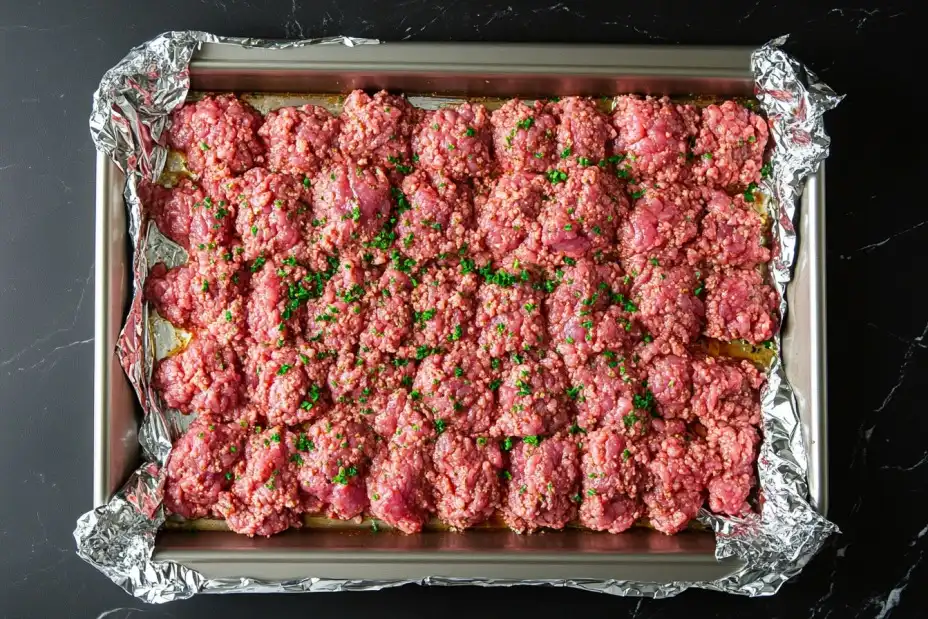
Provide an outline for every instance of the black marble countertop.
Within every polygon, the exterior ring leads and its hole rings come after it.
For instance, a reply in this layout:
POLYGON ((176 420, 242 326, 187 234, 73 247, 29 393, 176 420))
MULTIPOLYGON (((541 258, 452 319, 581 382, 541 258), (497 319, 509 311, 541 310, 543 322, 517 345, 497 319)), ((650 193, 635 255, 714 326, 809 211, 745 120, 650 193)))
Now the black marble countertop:
POLYGON ((251 617, 263 611, 282 616, 410 616, 458 608, 467 613, 548 616, 589 610, 611 617, 786 617, 915 617, 928 615, 928 460, 926 400, 920 389, 928 383, 928 313, 922 267, 928 257, 928 212, 919 185, 928 167, 915 75, 926 75, 920 57, 927 15, 924 2, 764 0, 725 3, 725 8, 690 2, 601 0, 397 0, 162 0, 158 1, 48 0, 0 4, 0 472, 0 617, 251 617), (309 37, 343 33, 384 39, 756 45, 785 32, 793 35, 789 49, 848 99, 826 117, 833 144, 827 175, 830 516, 842 529, 800 575, 772 598, 750 599, 696 591, 662 601, 614 598, 579 591, 535 588, 499 589, 406 587, 377 593, 255 596, 205 596, 164 606, 144 606, 75 556, 72 534, 76 518, 91 507, 94 182, 94 151, 87 128, 91 96, 103 73, 136 44, 171 29, 202 29, 220 34, 265 37, 309 37))

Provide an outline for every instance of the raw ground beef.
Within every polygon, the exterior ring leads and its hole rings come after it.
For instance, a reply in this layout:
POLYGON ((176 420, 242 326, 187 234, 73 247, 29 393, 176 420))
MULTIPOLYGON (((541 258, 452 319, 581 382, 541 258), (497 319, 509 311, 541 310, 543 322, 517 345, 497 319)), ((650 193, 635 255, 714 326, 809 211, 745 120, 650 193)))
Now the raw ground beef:
POLYGON ((416 110, 410 106, 404 97, 391 95, 382 90, 372 97, 360 90, 355 90, 346 98, 341 116, 341 130, 338 137, 339 148, 346 157, 363 165, 370 164, 384 166, 411 162, 409 138, 417 116, 416 110))
POLYGON ((618 96, 611 117, 591 98, 574 97, 526 104, 513 98, 491 114, 480 104, 468 103, 429 112, 415 109, 401 96, 354 91, 338 117, 313 105, 276 109, 265 117, 232 95, 211 96, 176 110, 166 140, 183 153, 193 176, 170 188, 144 183, 139 189, 147 215, 163 234, 188 250, 187 265, 150 267, 143 298, 164 318, 192 335, 186 349, 156 363, 150 385, 166 406, 198 415, 174 447, 167 466, 164 506, 185 518, 224 517, 233 531, 266 536, 300 524, 304 513, 356 520, 371 515, 406 533, 420 532, 433 514, 456 531, 475 527, 499 514, 516 532, 563 528, 571 519, 590 529, 619 533, 643 518, 668 535, 684 528, 703 505, 716 513, 743 516, 753 509, 764 373, 749 362, 707 356, 702 337, 763 343, 777 330, 777 295, 764 279, 766 221, 749 198, 759 180, 768 134, 764 120, 733 101, 698 109, 663 99, 618 96))
POLYGON ((263 168, 253 168, 247 172, 235 183, 233 191, 238 191, 238 214, 235 221, 236 229, 242 240, 245 260, 253 261, 261 257, 268 258, 276 254, 288 252, 303 240, 305 227, 311 218, 309 190, 297 176, 273 173, 263 168))
POLYGON ((539 310, 542 306, 542 295, 529 284, 521 282, 509 287, 486 283, 478 289, 475 325, 479 333, 479 342, 481 350, 493 357, 499 357, 509 352, 519 352, 525 349, 542 345, 545 339, 545 327, 543 313, 539 310))
POLYGON ((231 486, 233 478, 233 468, 244 452, 246 432, 238 423, 225 423, 205 415, 194 420, 185 433, 173 446, 167 465, 167 475, 164 497, 165 507, 171 512, 190 519, 207 517, 218 500, 220 493, 231 486))
POLYGON ((726 101, 721 106, 713 104, 702 109, 700 128, 692 149, 695 160, 693 167, 693 176, 697 182, 722 189, 735 187, 741 189, 752 183, 760 182, 763 157, 768 137, 768 129, 765 120, 734 101, 726 101))
POLYGON ((700 237, 698 243, 700 251, 707 263, 719 266, 737 266, 750 267, 769 262, 771 257, 770 250, 765 246, 766 240, 763 218, 753 205, 745 202, 742 195, 730 196, 719 190, 705 189, 704 194, 706 198, 707 212, 701 223, 700 237))
POLYGON ((511 528, 519 533, 532 532, 540 528, 562 529, 570 520, 575 518, 580 500, 580 458, 576 442, 573 438, 558 436, 536 440, 531 444, 519 440, 512 450, 507 478, 503 492, 502 509, 504 519, 511 528))
POLYGON ((504 466, 503 457, 497 441, 481 437, 473 438, 448 431, 441 435, 436 442, 432 455, 433 467, 428 477, 434 496, 435 509, 440 520, 457 530, 461 531, 481 523, 491 517, 500 504, 500 472, 504 466))
POLYGON ((490 188, 487 196, 477 199, 476 205, 478 224, 478 228, 482 232, 484 244, 497 262, 502 263, 508 256, 526 263, 537 263, 542 250, 541 239, 541 225, 538 220, 544 199, 547 182, 543 176, 517 172, 501 176, 490 188))
POLYGON ((694 106, 675 104, 666 97, 661 98, 629 96, 621 96, 616 98, 612 122, 617 131, 617 137, 613 145, 615 154, 621 158, 617 165, 632 179, 672 183, 685 181, 689 175, 688 162, 689 141, 698 134, 699 111, 694 106))
POLYGON ((557 355, 549 354, 538 360, 530 354, 512 356, 512 362, 503 362, 502 382, 498 387, 496 422, 491 431, 494 436, 517 436, 521 437, 554 433, 566 427, 574 414, 567 397, 568 383, 563 363, 557 355))
POLYGON ((300 515, 305 511, 313 511, 314 504, 306 502, 299 494, 297 478, 291 463, 291 435, 284 427, 278 426, 262 430, 257 426, 246 444, 244 457, 235 468, 235 479, 229 491, 221 493, 215 510, 225 518, 227 524, 232 531, 253 536, 271 536, 288 528, 300 526, 300 515))
POLYGON ((361 167, 350 162, 340 161, 325 167, 312 183, 313 216, 312 223, 315 240, 325 252, 337 253, 371 237, 381 228, 388 219, 391 207, 390 181, 380 167, 361 167))
POLYGON ((418 166, 435 172, 439 172, 451 179, 462 181, 472 177, 486 177, 491 171, 490 145, 491 141, 490 118, 485 107, 480 104, 464 103, 458 106, 443 108, 423 114, 412 139, 413 150, 418 159, 418 166))
POLYGON ((333 116, 323 107, 312 105, 305 105, 301 107, 284 107, 268 113, 258 133, 267 149, 267 166, 274 171, 309 177, 303 183, 308 183, 314 175, 318 173, 322 163, 333 156, 340 127, 340 120, 333 116))
POLYGON ((211 413, 222 419, 236 420, 236 409, 244 400, 242 392, 243 380, 238 357, 232 349, 220 346, 217 342, 206 334, 195 336, 183 351, 159 361, 156 365, 151 381, 152 388, 159 393, 167 406, 178 409, 183 413, 211 413))
POLYGON ((701 192, 679 185, 655 184, 648 186, 640 185, 637 195, 642 194, 636 201, 628 217, 624 220, 619 236, 621 257, 626 261, 637 257, 633 262, 641 263, 641 259, 657 259, 661 264, 669 265, 695 261, 697 257, 692 250, 687 252, 687 244, 697 237, 699 217, 703 208, 701 192))
POLYGON ((272 425, 281 424, 292 426, 317 418, 326 413, 330 406, 325 383, 326 375, 312 357, 293 347, 255 347, 250 352, 247 364, 246 384, 247 392, 253 404, 272 425))
POLYGON ((558 121, 556 136, 558 157, 569 166, 576 162, 580 165, 594 165, 606 158, 606 143, 616 138, 616 132, 609 123, 608 118, 598 109, 595 100, 582 97, 565 97, 551 107, 558 121))
POLYGON ((776 314, 778 299, 776 291, 765 283, 759 272, 753 269, 720 269, 709 274, 706 279, 706 335, 725 341, 730 341, 742 339, 754 344, 759 344, 773 337, 777 328, 776 314))
POLYGON ((427 270, 411 293, 411 304, 414 319, 413 340, 417 346, 442 347, 463 340, 473 340, 476 296, 478 281, 476 273, 461 274, 460 270, 452 267, 442 267, 427 270))
POLYGON ((407 534, 420 532, 434 508, 427 478, 430 467, 430 452, 423 446, 404 447, 392 446, 380 451, 373 462, 372 471, 368 484, 368 496, 373 515, 381 520, 407 534))
POLYGON ((675 351, 682 350, 698 337, 705 320, 706 311, 703 301, 694 293, 701 285, 697 279, 695 270, 687 266, 665 267, 655 260, 646 264, 641 272, 633 275, 631 297, 638 309, 636 317, 653 338, 670 341, 675 351))
POLYGON ((557 120, 542 101, 537 101, 530 107, 518 99, 512 99, 491 114, 493 144, 497 161, 506 172, 520 171, 542 173, 557 163, 557 120))
POLYGON ((348 411, 337 406, 327 418, 317 421, 304 431, 300 431, 294 438, 295 453, 300 457, 295 463, 300 490, 321 502, 330 518, 351 519, 360 515, 368 506, 366 479, 370 461, 375 452, 374 435, 366 425, 352 420, 348 411))
POLYGON ((628 200, 617 179, 612 175, 597 166, 590 166, 556 171, 552 173, 566 175, 566 180, 560 180, 553 186, 553 198, 547 202, 540 215, 540 222, 542 229, 542 242, 552 253, 576 259, 600 251, 610 250, 615 241, 618 226, 628 211, 628 200))
POLYGON ((426 173, 418 171, 404 178, 402 185, 402 190, 411 207, 400 215, 396 231, 396 235, 403 252, 421 264, 444 253, 456 252, 467 243, 469 229, 472 227, 473 211, 468 193, 464 186, 443 178, 430 179, 426 173))
POLYGON ((611 429, 592 431, 584 437, 581 462, 582 498, 579 514, 581 524, 593 530, 619 533, 628 529, 645 513, 641 498, 641 491, 644 484, 649 457, 647 446, 643 442, 631 440, 611 429))
POLYGON ((446 427, 458 433, 471 436, 485 434, 489 431, 495 417, 494 395, 489 386, 498 372, 493 371, 486 355, 480 354, 474 342, 465 340, 446 346, 446 354, 429 356, 420 363, 413 385, 414 393, 418 394, 420 404, 436 420, 442 420, 446 427))
POLYGON ((739 425, 760 424, 760 400, 758 391, 765 381, 764 375, 752 364, 746 360, 737 361, 710 357, 696 359, 693 363, 693 395, 691 405, 696 416, 705 424, 717 420, 739 425))
POLYGON ((188 169, 198 174, 205 174, 219 177, 241 173, 264 162, 264 147, 258 137, 258 132, 263 122, 261 114, 248 104, 230 94, 205 97, 200 101, 182 106, 172 113, 168 141, 172 147, 186 154, 188 169))

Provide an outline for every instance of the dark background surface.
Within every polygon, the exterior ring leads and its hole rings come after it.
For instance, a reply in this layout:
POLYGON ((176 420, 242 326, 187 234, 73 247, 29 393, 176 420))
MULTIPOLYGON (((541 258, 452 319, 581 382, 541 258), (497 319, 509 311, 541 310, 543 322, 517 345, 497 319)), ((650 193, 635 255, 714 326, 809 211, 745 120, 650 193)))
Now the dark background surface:
POLYGON ((928 487, 924 385, 928 379, 928 320, 923 270, 928 252, 928 214, 923 193, 927 157, 922 105, 913 93, 925 71, 918 57, 926 23, 925 3, 851 3, 751 0, 710 8, 704 3, 599 1, 330 0, 312 1, 161 0, 157 2, 48 1, 0 3, 0 589, 0 617, 251 617, 259 613, 299 616, 387 617, 441 614, 559 616, 588 611, 613 617, 741 616, 774 617, 916 617, 928 615, 928 487), (386 39, 756 45, 785 32, 793 35, 789 49, 848 99, 826 118, 833 141, 827 184, 831 517, 842 529, 804 571, 773 598, 755 600, 696 591, 664 601, 613 598, 579 591, 534 588, 500 589, 406 587, 378 593, 258 596, 207 596, 159 607, 141 605, 75 556, 72 534, 77 516, 91 508, 94 151, 87 128, 91 96, 101 76, 133 46, 170 29, 201 29, 219 34, 264 37, 306 37, 346 34, 386 39))

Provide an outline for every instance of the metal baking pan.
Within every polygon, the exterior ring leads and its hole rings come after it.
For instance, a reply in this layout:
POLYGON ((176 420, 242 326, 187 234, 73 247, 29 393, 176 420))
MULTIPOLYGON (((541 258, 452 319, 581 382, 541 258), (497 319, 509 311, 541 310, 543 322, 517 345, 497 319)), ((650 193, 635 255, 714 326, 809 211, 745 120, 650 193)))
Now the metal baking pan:
MULTIPOLYGON (((749 96, 753 94, 749 48, 614 46, 593 45, 393 43, 350 48, 336 45, 269 50, 207 43, 195 55, 190 66, 191 90, 287 93, 345 93, 352 89, 386 89, 415 94, 484 97, 617 94, 631 92, 651 94, 749 96)), ((305 578, 417 580, 432 576, 528 581, 543 579, 610 579, 659 582, 716 580, 742 567, 738 560, 716 561, 714 536, 708 532, 690 531, 671 537, 638 527, 620 536, 575 530, 524 537, 505 530, 478 530, 460 534, 433 530, 414 536, 358 530, 317 529, 290 531, 269 539, 253 539, 222 531, 164 531, 159 535, 154 558, 184 563, 210 578, 246 576, 276 581, 305 578)), ((106 503, 140 461, 137 434, 140 408, 113 350, 131 297, 131 257, 122 192, 124 179, 116 166, 103 155, 97 155, 97 197, 95 365, 95 505, 106 503)), ((826 476, 824 167, 806 183, 798 225, 800 240, 782 342, 786 372, 797 395, 807 453, 811 501, 824 514, 827 502, 826 476)))

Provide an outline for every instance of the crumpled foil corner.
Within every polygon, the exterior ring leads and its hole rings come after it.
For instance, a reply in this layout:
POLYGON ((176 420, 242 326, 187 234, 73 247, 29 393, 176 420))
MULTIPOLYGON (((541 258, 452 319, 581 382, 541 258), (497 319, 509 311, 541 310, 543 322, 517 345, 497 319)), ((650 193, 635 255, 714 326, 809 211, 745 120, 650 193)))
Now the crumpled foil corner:
MULTIPOLYGON (((149 260, 184 261, 177 248, 158 234, 146 233, 136 185, 140 179, 158 180, 168 157, 163 138, 171 110, 183 104, 189 89, 189 63, 202 42, 273 49, 328 44, 352 46, 380 43, 375 40, 344 37, 290 41, 219 37, 199 31, 169 32, 135 48, 104 76, 94 96, 90 127, 95 146, 127 173, 125 197, 134 252, 133 267, 135 294, 116 352, 146 412, 139 434, 144 462, 108 503, 80 516, 74 533, 78 555, 130 594, 153 604, 186 598, 200 592, 217 593, 375 590, 414 582, 398 580, 332 580, 316 578, 278 582, 241 578, 211 579, 182 564, 154 559, 155 538, 166 517, 162 505, 165 463, 180 429, 171 411, 163 411, 147 384, 155 356, 146 305, 141 302, 141 290, 149 260)), ((778 355, 768 372, 768 381, 762 393, 763 436, 758 459, 759 482, 763 498, 760 513, 741 518, 722 517, 703 510, 698 518, 715 532, 717 559, 736 558, 745 565, 733 574, 715 581, 656 583, 612 580, 505 580, 428 577, 418 584, 504 586, 535 584, 565 586, 615 595, 669 597, 694 587, 752 596, 771 595, 802 569, 837 528, 815 510, 808 499, 807 466, 796 399, 778 355)), ((804 182, 828 155, 830 142, 821 117, 843 99, 782 49, 787 37, 780 37, 755 50, 751 58, 756 96, 768 118, 773 139, 773 173, 762 185, 773 222, 774 256, 770 272, 780 297, 781 316, 786 316, 786 287, 791 278, 798 240, 795 226, 804 182)))

